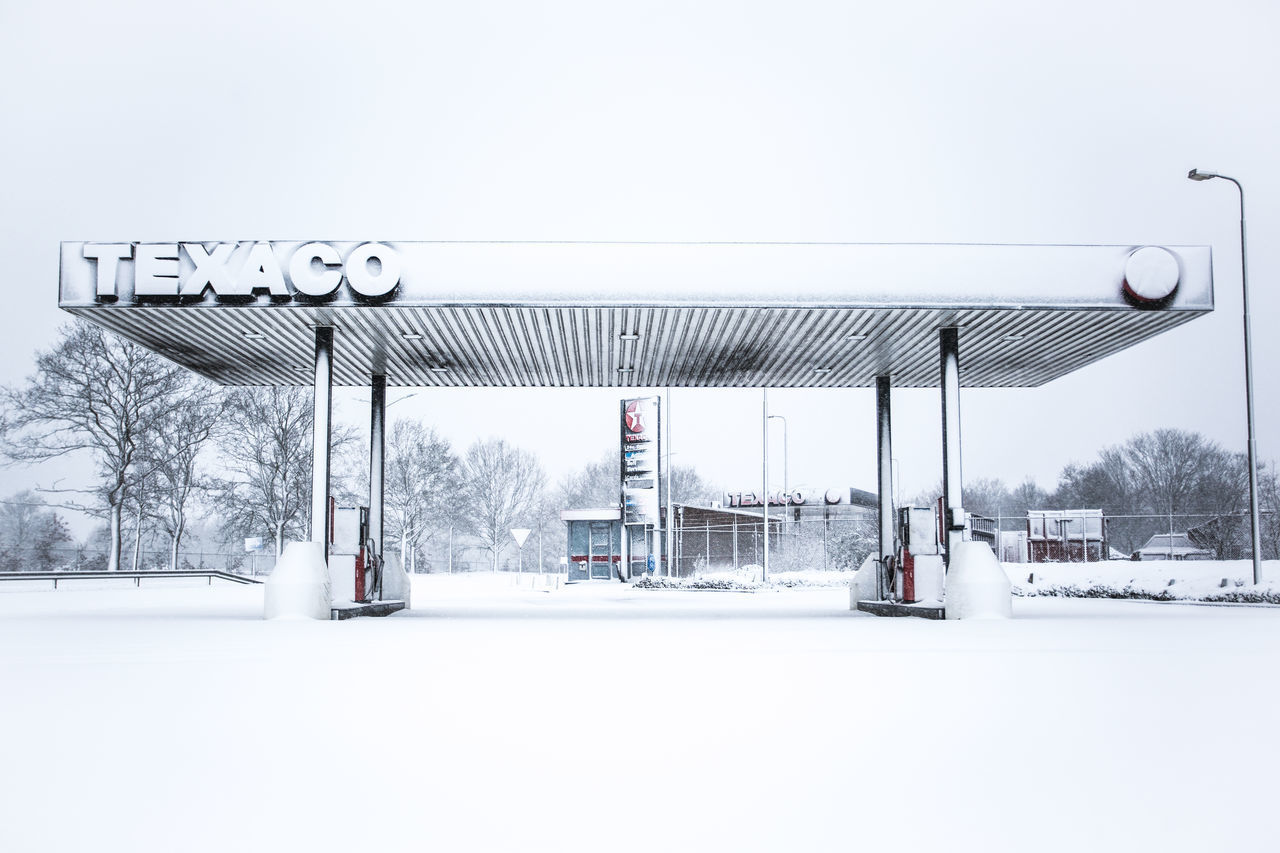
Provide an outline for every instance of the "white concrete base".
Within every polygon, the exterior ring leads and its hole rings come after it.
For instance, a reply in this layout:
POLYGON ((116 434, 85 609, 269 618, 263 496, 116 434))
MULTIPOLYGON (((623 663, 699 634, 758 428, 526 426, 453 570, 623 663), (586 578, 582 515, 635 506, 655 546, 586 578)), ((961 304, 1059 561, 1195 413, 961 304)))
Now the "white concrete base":
POLYGON ((411 578, 403 568, 397 553, 386 553, 383 559, 382 574, 382 600, 398 600, 403 601, 406 609, 411 609, 411 578))
POLYGON ((850 610, 857 610, 859 601, 877 601, 876 572, 879 564, 875 554, 870 554, 854 574, 850 582, 850 610))
POLYGON ((946 577, 945 608, 947 619, 1012 619, 1012 588, 1009 579, 989 546, 982 542, 966 541, 958 543, 951 558, 946 577))
POLYGON ((331 598, 330 579, 324 557, 324 543, 290 541, 264 585, 265 619, 288 618, 309 618, 323 620, 330 620, 331 598))
POLYGON ((517 573, 513 578, 512 582, 514 586, 527 589, 551 591, 560 589, 564 584, 564 576, 560 574, 532 573, 517 573))

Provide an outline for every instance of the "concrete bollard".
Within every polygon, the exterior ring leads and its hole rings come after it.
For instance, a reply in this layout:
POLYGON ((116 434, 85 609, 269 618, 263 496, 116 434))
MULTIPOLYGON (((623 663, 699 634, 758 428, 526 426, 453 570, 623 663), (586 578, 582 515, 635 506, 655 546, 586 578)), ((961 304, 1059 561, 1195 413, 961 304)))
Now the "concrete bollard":
POLYGON ((286 546, 265 584, 264 597, 264 615, 265 619, 288 618, 307 618, 325 620, 331 619, 331 584, 325 560, 323 543, 290 541, 286 546))
POLYGON ((877 601, 876 590, 876 572, 879 566, 878 560, 874 554, 867 557, 851 579, 849 588, 850 594, 850 610, 857 610, 858 601, 877 601))
POLYGON ((1012 586, 1002 567, 989 546, 985 542, 967 541, 958 543, 951 558, 946 577, 945 610, 947 620, 980 618, 1001 619, 1012 618, 1012 586))
POLYGON ((399 600, 405 602, 405 609, 410 609, 411 603, 411 578, 403 569, 398 555, 394 553, 386 553, 382 568, 382 600, 399 600))

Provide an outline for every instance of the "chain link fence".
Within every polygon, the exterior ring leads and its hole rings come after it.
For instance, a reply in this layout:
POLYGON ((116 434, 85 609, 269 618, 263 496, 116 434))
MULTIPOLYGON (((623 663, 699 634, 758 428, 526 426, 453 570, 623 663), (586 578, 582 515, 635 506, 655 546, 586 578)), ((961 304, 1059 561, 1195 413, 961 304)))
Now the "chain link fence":
MULTIPOLYGON (((1252 555, 1248 513, 1220 514, 1163 513, 1106 515, 1106 551, 1064 548, 1071 561, 1079 561, 1084 553, 1094 560, 1103 552, 1111 559, 1129 559, 1155 536, 1161 537, 1152 547, 1172 547, 1173 559, 1247 559, 1252 555), (1201 554, 1178 554, 1183 538, 1201 554)), ((770 519, 770 568, 775 571, 851 571, 879 547, 874 518, 855 518, 805 519, 770 519)), ((764 528, 761 520, 744 519, 729 523, 677 524, 673 533, 673 575, 691 578, 703 572, 732 571, 763 563, 764 528)), ((102 571, 107 563, 107 548, 67 546, 47 547, 10 546, 0 551, 0 571, 102 571)), ((276 557, 271 549, 251 552, 194 548, 180 549, 178 569, 215 570, 264 577, 274 569, 276 557)), ((492 558, 487 550, 457 541, 451 550, 443 537, 420 550, 418 560, 407 560, 406 570, 426 573, 492 571, 492 558)), ((524 572, 563 572, 564 540, 548 536, 540 561, 536 542, 526 544, 522 560, 524 572)), ((1262 559, 1280 559, 1280 518, 1270 510, 1261 515, 1262 559)), ((1028 532, 1027 516, 996 515, 986 518, 1005 541, 1028 532)), ((137 568, 146 571, 167 571, 170 558, 168 548, 143 549, 137 556, 137 568)), ((514 546, 503 551, 498 570, 516 571, 522 564, 514 546)), ((134 550, 126 546, 121 553, 121 569, 134 569, 134 550)), ((1021 561, 1016 547, 999 549, 1002 560, 1021 561)), ((388 544, 388 553, 400 553, 394 544, 388 544)))
MULTIPOLYGON (((1061 550, 1063 562, 1105 559, 1133 559, 1136 552, 1151 542, 1153 551, 1164 547, 1173 559, 1248 560, 1251 556, 1249 514, 1168 513, 1156 514, 1125 513, 1105 516, 1106 548, 1095 542, 1084 548, 1079 541, 1061 550)), ((770 520, 770 567, 772 571, 853 570, 879 548, 875 519, 867 518, 770 520)), ((673 575, 690 578, 701 573, 734 570, 763 563, 763 521, 740 521, 730 524, 713 522, 695 525, 677 525, 673 533, 673 575)), ((996 551, 1009 562, 1029 562, 1026 546, 1027 515, 997 516, 983 520, 990 536, 997 532, 1022 534, 1021 557, 1017 549, 996 551)), ((1261 517, 1261 547, 1263 559, 1280 559, 1280 520, 1274 512, 1264 511, 1261 517)))
MULTIPOLYGON (((1250 559, 1252 555, 1250 520, 1247 512, 1231 513, 1125 513, 1105 514, 1106 559, 1137 559, 1137 552, 1142 549, 1155 556, 1154 552, 1164 549, 1164 559, 1208 559, 1227 560, 1250 559)), ((1029 531, 1026 515, 1002 516, 998 514, 987 519, 994 522, 993 528, 1004 533, 1000 559, 1011 562, 1028 561, 1025 538, 1029 531), (1011 534, 1024 534, 1024 540, 1019 546, 1009 546, 1011 534)), ((1273 511, 1265 510, 1260 513, 1260 543, 1263 559, 1277 559, 1280 555, 1280 520, 1273 511)), ((1062 561, 1074 562, 1099 557, 1096 549, 1083 550, 1077 540, 1073 546, 1060 549, 1070 558, 1062 561)))
MULTIPOLYGON (((846 571, 857 568, 865 558, 879 547, 874 519, 869 518, 834 518, 830 519, 769 519, 770 571, 846 571)), ((764 541, 764 521, 740 520, 728 523, 677 524, 673 532, 672 574, 678 577, 693 577, 706 572, 737 571, 748 566, 757 566, 763 563, 764 541)))

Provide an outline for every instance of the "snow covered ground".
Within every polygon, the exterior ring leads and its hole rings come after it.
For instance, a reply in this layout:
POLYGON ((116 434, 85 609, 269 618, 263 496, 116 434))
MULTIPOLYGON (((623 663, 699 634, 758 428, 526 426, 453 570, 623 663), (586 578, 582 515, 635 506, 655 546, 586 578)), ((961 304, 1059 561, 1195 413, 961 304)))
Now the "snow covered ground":
POLYGON ((543 591, 514 587, 501 575, 415 577, 414 612, 351 622, 264 622, 261 587, 201 586, 0 591, 0 848, 6 851, 481 850, 1045 850, 1274 850, 1280 608, 1045 598, 1016 598, 1014 621, 956 623, 850 614, 844 589, 799 589, 750 593, 634 589, 609 583, 543 591))

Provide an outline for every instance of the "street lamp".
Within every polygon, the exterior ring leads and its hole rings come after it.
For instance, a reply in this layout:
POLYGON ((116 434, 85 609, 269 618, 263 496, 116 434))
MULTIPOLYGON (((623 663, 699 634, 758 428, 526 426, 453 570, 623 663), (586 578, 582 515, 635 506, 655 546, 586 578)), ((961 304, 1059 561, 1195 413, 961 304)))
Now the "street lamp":
MULTIPOLYGON (((417 395, 418 392, 412 392, 386 404, 386 408, 388 409, 397 404, 417 395)), ((371 401, 360 398, 355 398, 357 402, 364 403, 368 403, 371 401)))
POLYGON ((1247 275, 1246 229, 1243 188, 1239 181, 1230 176, 1191 169, 1187 176, 1190 180, 1203 181, 1219 178, 1229 181, 1237 187, 1240 201, 1240 228, 1242 280, 1247 429, 1247 450, 1249 474, 1251 538, 1253 569, 1253 581, 1256 586, 1260 581, 1260 531, 1258 497, 1255 430, 1254 420, 1251 336, 1247 275))

